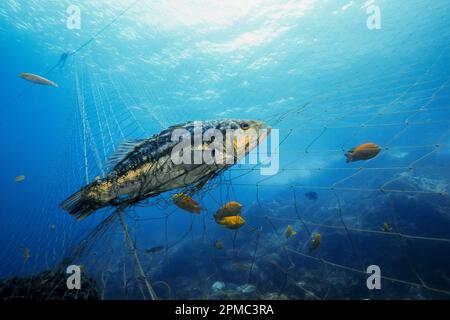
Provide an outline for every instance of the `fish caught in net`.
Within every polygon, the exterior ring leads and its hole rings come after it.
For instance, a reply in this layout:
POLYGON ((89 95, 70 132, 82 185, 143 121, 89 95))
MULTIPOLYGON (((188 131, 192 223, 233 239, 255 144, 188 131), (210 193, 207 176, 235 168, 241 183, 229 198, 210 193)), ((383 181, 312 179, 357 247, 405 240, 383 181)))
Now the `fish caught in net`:
MULTIPOLYGON (((0 255, 5 266, 1 271, 0 298, 5 299, 450 299, 449 143, 450 51, 445 16, 449 9, 444 0, 426 4, 414 0, 414 23, 405 18, 406 30, 390 22, 384 29, 368 31, 363 18, 368 4, 354 1, 343 9, 330 2, 299 1, 248 10, 239 9, 219 20, 215 14, 193 15, 169 4, 130 1, 115 8, 94 0, 86 5, 95 13, 101 5, 102 15, 94 31, 67 48, 65 42, 49 46, 57 60, 48 70, 22 76, 33 84, 11 100, 18 108, 6 108, 28 134, 17 142, 21 149, 6 145, 16 165, 3 199, 11 213, 5 226, 6 241, 0 255), (232 164, 174 164, 171 152, 180 141, 171 139, 177 129, 193 136, 196 122, 202 123, 201 136, 209 129, 217 129, 225 138, 227 129, 273 129, 266 138, 270 148, 261 151, 258 139, 253 149, 273 162, 243 163, 251 157, 250 141, 232 143, 232 164), (83 292, 65 290, 66 268, 71 265, 82 266, 83 292), (368 266, 380 266, 382 290, 367 289, 368 266), (21 113, 34 107, 45 104, 40 117, 21 113), (36 142, 56 142, 44 152, 33 148, 36 142), (309 14, 326 15, 327 24, 317 23, 309 14), (22 154, 24 159, 36 159, 37 171, 19 159, 22 154), (271 164, 277 174, 261 175, 261 171, 271 164), (136 12, 150 14, 150 18, 140 20, 136 12), (242 12, 247 19, 232 20, 242 12), (280 139, 277 144, 272 139, 277 131, 280 139), (35 193, 33 201, 22 200, 35 193), (226 29, 235 22, 237 29, 226 29), (50 134, 40 126, 48 126, 50 134)), ((213 147, 211 139, 196 145, 182 157, 195 158, 196 152, 219 153, 225 151, 213 147)), ((386 3, 382 4, 397 14, 404 9, 402 4, 386 3)), ((6 131, 5 117, 0 117, 1 128, 12 141, 17 131, 6 131)), ((10 15, 21 29, 30 25, 10 15)))

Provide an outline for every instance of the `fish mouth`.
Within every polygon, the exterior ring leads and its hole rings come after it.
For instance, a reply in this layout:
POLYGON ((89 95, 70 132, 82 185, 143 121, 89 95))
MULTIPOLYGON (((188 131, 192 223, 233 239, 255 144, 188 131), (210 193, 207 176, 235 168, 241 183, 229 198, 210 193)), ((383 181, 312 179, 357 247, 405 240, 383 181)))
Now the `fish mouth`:
POLYGON ((259 129, 258 144, 262 143, 270 134, 272 129, 271 127, 266 125, 263 121, 259 121, 260 125, 259 124, 259 129))
POLYGON ((260 134, 258 138, 258 144, 262 143, 268 136, 270 134, 271 130, 270 126, 269 128, 265 128, 267 129, 261 133, 260 134))

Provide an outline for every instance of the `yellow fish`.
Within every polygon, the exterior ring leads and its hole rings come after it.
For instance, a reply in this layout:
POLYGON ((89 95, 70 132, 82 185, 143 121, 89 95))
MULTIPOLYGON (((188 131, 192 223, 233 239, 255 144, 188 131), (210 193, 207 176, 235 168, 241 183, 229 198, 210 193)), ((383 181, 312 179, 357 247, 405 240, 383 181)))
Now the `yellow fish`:
POLYGON ((385 223, 384 221, 383 226, 381 230, 384 232, 390 232, 394 229, 386 222, 385 223))
POLYGON ((26 177, 24 175, 20 175, 16 177, 15 178, 15 182, 19 183, 25 181, 26 177))
POLYGON ((237 262, 233 263, 233 265, 237 270, 242 271, 247 271, 250 267, 251 266, 247 263, 240 262, 237 262))
POLYGON ((286 229, 285 234, 286 239, 290 238, 290 237, 295 235, 298 233, 293 229, 292 225, 288 225, 286 229))
POLYGON ((231 201, 226 204, 219 209, 217 211, 215 215, 214 216, 216 220, 229 216, 235 216, 240 214, 243 206, 239 203, 234 201, 231 201))
POLYGON ((243 206, 240 203, 233 201, 226 203, 221 209, 220 207, 219 212, 229 215, 237 215, 241 210, 243 206))
POLYGON ((30 258, 30 251, 28 247, 23 246, 22 249, 23 252, 22 257, 24 262, 26 263, 30 258))
POLYGON ((214 244, 214 247, 219 250, 222 250, 224 248, 223 244, 220 240, 216 240, 214 244))
POLYGON ((185 194, 181 193, 172 196, 172 199, 175 205, 182 209, 191 213, 194 213, 199 214, 201 210, 201 206, 194 200, 189 196, 185 194))
POLYGON ((315 250, 320 246, 321 242, 321 234, 319 233, 315 233, 312 238, 311 243, 311 249, 314 250, 315 250))
POLYGON ((381 150, 381 148, 377 145, 373 143, 365 143, 350 150, 345 154, 347 158, 347 162, 353 162, 363 160, 368 160, 374 158, 381 150))
POLYGON ((220 219, 216 220, 217 223, 229 229, 238 229, 244 225, 245 224, 245 220, 240 216, 227 216, 229 217, 224 217, 220 219))
POLYGON ((45 78, 34 74, 28 73, 21 73, 19 76, 22 78, 35 84, 51 86, 56 87, 58 87, 59 86, 55 83, 45 78))

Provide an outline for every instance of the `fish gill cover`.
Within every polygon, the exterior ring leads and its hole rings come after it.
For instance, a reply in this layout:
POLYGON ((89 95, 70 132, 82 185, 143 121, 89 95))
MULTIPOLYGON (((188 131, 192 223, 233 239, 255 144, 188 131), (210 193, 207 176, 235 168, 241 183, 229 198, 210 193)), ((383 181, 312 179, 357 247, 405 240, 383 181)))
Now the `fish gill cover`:
MULTIPOLYGON (((80 1, 4 0, 0 6, 1 58, 1 85, 0 148, 2 152, 0 251, 0 298, 10 299, 449 299, 450 295, 450 125, 450 68, 449 27, 450 5, 447 0, 419 1, 274 1, 204 1, 86 0, 80 1), (168 176, 174 167, 165 167, 167 140, 157 140, 187 123, 226 119, 261 120, 272 130, 255 150, 258 162, 227 165, 175 184, 168 176), (67 266, 81 270, 83 288, 78 294, 65 288, 67 266), (79 222, 59 206, 65 201, 91 215, 79 222), (159 192, 138 193, 159 174, 159 192), (106 165, 113 154, 114 163, 128 163, 119 170, 106 165), (89 197, 73 197, 80 190, 85 190, 89 197), (141 150, 143 141, 152 146, 141 150)), ((194 167, 186 167, 183 173, 185 179, 194 167)), ((210 145, 201 144, 198 150, 206 151, 210 145)))

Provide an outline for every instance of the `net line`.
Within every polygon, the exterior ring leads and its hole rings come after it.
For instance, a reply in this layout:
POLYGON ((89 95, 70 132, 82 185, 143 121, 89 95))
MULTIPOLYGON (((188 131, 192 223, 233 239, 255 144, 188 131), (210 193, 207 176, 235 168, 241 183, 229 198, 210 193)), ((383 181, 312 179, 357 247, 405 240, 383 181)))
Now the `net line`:
MULTIPOLYGON (((110 102, 106 102, 111 113, 113 119, 103 118, 99 117, 99 110, 103 108, 104 102, 99 106, 99 98, 93 100, 94 102, 90 111, 92 116, 88 116, 86 107, 83 102, 84 97, 80 96, 80 116, 82 120, 82 124, 83 128, 82 132, 84 139, 86 148, 94 149, 90 152, 84 152, 86 158, 88 158, 88 163, 92 163, 99 168, 91 168, 88 164, 86 168, 89 172, 88 176, 92 179, 93 175, 101 169, 101 162, 97 159, 106 157, 105 150, 113 149, 115 147, 103 140, 107 140, 101 132, 97 136, 88 132, 93 130, 88 128, 93 127, 90 122, 96 117, 99 122, 95 127, 100 128, 110 127, 110 132, 120 132, 120 138, 128 136, 120 123, 124 123, 118 119, 122 117, 133 117, 124 105, 122 111, 116 114, 115 110, 117 106, 110 102), (101 153, 98 147, 99 144, 92 142, 97 138, 101 138, 101 145, 105 145, 102 156, 95 155, 101 153), (121 127, 123 130, 113 129, 116 126, 121 127), (109 121, 113 122, 111 125, 109 121), (102 123, 99 121, 105 121, 102 123)), ((389 193, 430 194, 446 195, 440 192, 413 190, 406 190, 383 188, 353 188, 326 186, 313 186, 307 185, 303 186, 294 184, 284 185, 275 185, 273 184, 267 185, 268 180, 245 184, 232 181, 232 178, 222 180, 222 183, 216 183, 219 185, 230 182, 233 187, 250 186, 259 188, 264 187, 274 188, 279 187, 290 187, 294 189, 324 189, 334 191, 347 191, 370 192, 377 191, 385 193, 389 193)), ((419 283, 410 282, 399 279, 388 277, 383 277, 383 279, 390 280, 407 285, 415 286, 419 286, 432 291, 442 293, 447 291, 427 286, 419 283)), ((429 237, 420 237, 412 235, 397 234, 400 236, 410 239, 415 239, 448 242, 448 239, 444 239, 429 237)), ((318 170, 383 170, 384 168, 316 168, 318 170)), ((87 86, 85 82, 84 84, 78 86, 78 91, 82 91, 102 92, 101 88, 95 86, 90 90, 86 90, 87 86)), ((369 230, 347 227, 349 231, 367 232, 381 234, 385 233, 369 230)), ((312 259, 318 259, 329 266, 336 268, 338 264, 312 256, 308 256, 312 259)), ((239 171, 250 172, 258 170, 257 168, 242 169, 238 168, 234 168, 229 171, 239 171)), ((360 274, 361 270, 343 266, 339 267, 352 271, 358 270, 360 274)), ((282 171, 299 170, 303 169, 296 169, 282 168, 282 171)), ((404 167, 398 167, 397 169, 402 170, 410 168, 409 165, 404 167)), ((327 227, 326 225, 310 224, 319 227, 327 227)), ((230 199, 234 196, 226 195, 224 199, 230 199)), ((398 235, 395 233, 387 233, 390 235, 398 235)), ((287 251, 292 252, 292 249, 286 248, 287 251)), ((261 259, 255 255, 255 260, 261 259)), ((119 99, 122 103, 126 99, 119 99)), ((88 79, 89 75, 82 78, 88 79)), ((111 135, 110 140, 115 140, 111 135)), ((307 225, 308 221, 302 221, 307 225)), ((345 229, 342 225, 339 229, 345 229)), ((310 170, 310 168, 305 168, 305 170, 310 170)), ((422 147, 430 147, 428 146, 419 146, 422 147)), ((289 134, 286 139, 289 139, 289 134)), ((288 132, 294 131, 293 129, 288 132)), ((337 228, 339 226, 333 226, 337 228)))
MULTIPOLYGON (((100 85, 93 85, 90 90, 94 103, 90 106, 84 105, 88 97, 79 96, 80 114, 84 147, 85 172, 86 180, 92 180, 101 170, 103 161, 99 161, 99 157, 105 160, 120 140, 134 136, 137 131, 143 131, 144 125, 136 123, 136 117, 132 115, 125 97, 121 96, 125 85, 120 81, 116 81, 109 77, 108 83, 118 95, 118 100, 111 99, 111 92, 107 92, 105 81, 100 85), (107 117, 105 112, 102 120, 100 116, 105 105, 111 117, 107 117), (103 130, 105 126, 110 134, 108 143, 103 130), (98 124, 94 124, 93 119, 98 118, 98 124), (129 128, 125 123, 129 123, 129 128)), ((383 152, 387 152, 397 149, 417 149, 436 148, 406 166, 394 167, 380 167, 340 168, 318 167, 313 170, 335 170, 339 171, 356 170, 356 175, 371 170, 410 170, 416 162, 423 160, 437 152, 448 147, 445 143, 435 148, 434 144, 411 146, 403 146, 389 145, 413 126, 421 127, 427 125, 445 125, 449 123, 444 120, 430 121, 410 121, 411 118, 419 114, 435 112, 437 108, 430 108, 436 97, 447 97, 446 95, 440 96, 440 91, 448 88, 448 80, 440 83, 433 94, 424 98, 426 104, 416 109, 381 113, 364 113, 370 120, 365 120, 362 124, 350 125, 338 125, 340 120, 353 118, 358 119, 358 114, 343 115, 331 120, 325 115, 324 119, 325 127, 318 120, 310 121, 305 121, 305 125, 290 128, 286 138, 287 143, 295 137, 295 133, 308 131, 304 126, 311 125, 321 127, 319 135, 312 139, 304 149, 304 157, 325 152, 342 151, 347 143, 342 144, 342 149, 315 149, 316 142, 321 142, 326 132, 333 129, 358 129, 354 136, 358 137, 363 130, 371 127, 378 128, 402 126, 402 128, 387 144, 383 152), (370 123, 380 117, 394 115, 411 115, 406 118, 407 123, 403 122, 370 123)), ((332 184, 326 185, 270 184, 270 178, 251 183, 244 183, 234 182, 237 178, 232 175, 216 183, 217 187, 226 185, 226 194, 219 197, 218 204, 224 203, 224 199, 230 200, 237 197, 229 193, 231 184, 231 189, 243 187, 253 187, 257 190, 261 187, 279 187, 295 189, 312 189, 334 191, 396 193, 422 195, 429 194, 447 197, 447 192, 440 191, 408 190, 386 188, 393 180, 388 180, 380 188, 337 187, 332 184)), ((392 232, 388 233, 372 230, 361 229, 340 225, 342 226, 328 226, 336 229, 390 236, 396 235, 407 239, 445 242, 449 242, 447 238, 424 237, 392 232)), ((425 76, 408 87, 402 89, 401 93, 396 95, 377 96, 371 100, 390 98, 394 98, 389 105, 394 105, 402 102, 409 94, 419 92, 411 90, 431 82, 423 81, 425 76)), ((98 78, 86 68, 76 82, 79 87, 76 92, 86 92, 90 83, 97 83, 98 78)), ((327 265, 363 274, 362 270, 347 267, 325 260, 327 265)), ((283 166, 280 171, 287 173, 304 170, 311 170, 311 168, 290 168, 283 166)), ((419 286, 428 289, 427 285, 395 279, 397 282, 414 287, 419 286)), ((258 168, 233 168, 229 171, 257 172, 258 168)), ((325 113, 333 111, 337 105, 330 103, 328 107, 324 107, 325 113)), ((364 99, 351 99, 351 106, 361 103, 364 99)), ((369 100, 371 109, 376 110, 380 107, 369 100)), ((313 226, 326 229, 326 225, 309 223, 313 226)), ((448 291, 437 289, 429 289, 435 292, 445 293, 448 291)), ((136 97, 129 90, 127 94, 128 98, 136 97)), ((323 259, 308 255, 309 258, 322 261, 323 259)), ((361 109, 355 108, 354 111, 365 111, 363 104, 361 109)), ((167 214, 164 218, 167 232, 167 214)), ((302 221, 303 225, 308 225, 308 221, 302 221)), ((336 185, 347 180, 339 180, 336 185)), ((343 179, 350 179, 355 176, 349 176, 343 179)), ((358 87, 353 87, 354 91, 358 91, 358 87)), ((441 139, 447 138, 444 133, 441 139)), ((165 122, 156 121, 161 125, 165 122)), ((383 277, 388 280, 395 278, 383 277)), ((430 68, 426 75, 430 75, 430 68)), ((441 107, 445 111, 449 108, 441 107)), ((323 100, 328 101, 325 95, 323 100)), ((180 243, 186 238, 182 237, 180 243)), ((254 258, 259 259, 255 253, 254 258)), ((315 99, 310 99, 316 104, 315 99)), ((440 56, 435 62, 439 62, 440 56)), ((381 79, 373 79, 374 82, 381 79)))

